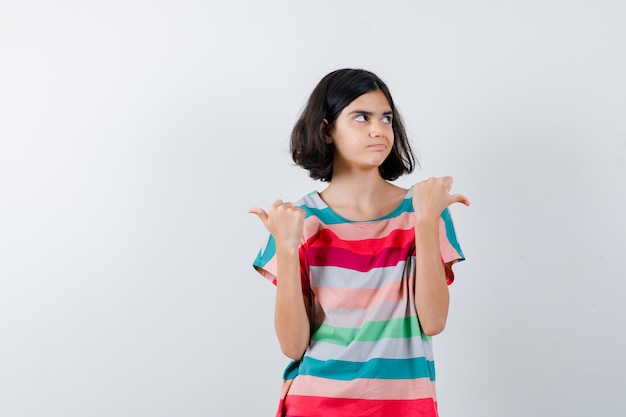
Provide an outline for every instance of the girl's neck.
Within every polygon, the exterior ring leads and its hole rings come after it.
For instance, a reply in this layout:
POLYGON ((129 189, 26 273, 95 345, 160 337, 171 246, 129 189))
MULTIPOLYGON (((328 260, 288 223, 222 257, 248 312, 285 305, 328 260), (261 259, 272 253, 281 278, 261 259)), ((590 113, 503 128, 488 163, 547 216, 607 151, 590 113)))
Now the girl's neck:
POLYGON ((336 194, 345 196, 346 199, 357 200, 370 198, 378 194, 389 187, 391 185, 379 175, 375 176, 368 176, 356 177, 352 176, 348 177, 333 177, 325 191, 326 194, 336 194))
POLYGON ((319 194, 327 205, 343 217, 354 220, 369 220, 384 216, 396 207, 405 196, 406 190, 392 184, 385 180, 378 174, 360 177, 352 176, 347 177, 338 176, 333 178, 326 189, 319 194))

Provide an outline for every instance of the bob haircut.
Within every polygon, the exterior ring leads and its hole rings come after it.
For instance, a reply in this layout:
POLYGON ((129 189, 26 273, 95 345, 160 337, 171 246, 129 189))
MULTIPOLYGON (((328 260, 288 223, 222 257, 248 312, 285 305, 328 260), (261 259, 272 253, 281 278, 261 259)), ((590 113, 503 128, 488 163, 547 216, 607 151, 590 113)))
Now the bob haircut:
POLYGON ((309 171, 310 178, 330 183, 333 173, 334 147, 326 142, 326 136, 330 131, 342 110, 358 97, 372 91, 381 91, 387 99, 392 111, 392 127, 394 135, 394 143, 391 152, 379 168, 380 175, 386 180, 392 181, 405 174, 411 173, 417 163, 409 142, 403 123, 387 86, 380 78, 371 72, 361 69, 339 69, 328 74, 317 84, 291 133, 290 146, 293 161, 299 166, 309 171))

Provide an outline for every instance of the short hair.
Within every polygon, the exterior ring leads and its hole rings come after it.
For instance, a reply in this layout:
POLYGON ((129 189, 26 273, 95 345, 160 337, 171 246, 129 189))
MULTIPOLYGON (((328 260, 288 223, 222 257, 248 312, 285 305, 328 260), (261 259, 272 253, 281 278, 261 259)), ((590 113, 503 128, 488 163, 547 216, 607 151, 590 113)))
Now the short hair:
POLYGON ((411 173, 417 162, 412 150, 400 115, 394 104, 392 97, 386 84, 376 75, 369 71, 361 69, 340 69, 329 73, 321 79, 311 94, 306 105, 292 131, 290 141, 290 149, 293 161, 299 166, 309 171, 310 177, 314 179, 329 182, 333 174, 334 147, 326 142, 326 135, 332 128, 341 111, 357 98, 362 95, 372 91, 380 91, 385 95, 393 113, 392 122, 392 127, 394 135, 394 142, 391 152, 379 168, 379 172, 384 179, 392 181, 405 174, 411 173))

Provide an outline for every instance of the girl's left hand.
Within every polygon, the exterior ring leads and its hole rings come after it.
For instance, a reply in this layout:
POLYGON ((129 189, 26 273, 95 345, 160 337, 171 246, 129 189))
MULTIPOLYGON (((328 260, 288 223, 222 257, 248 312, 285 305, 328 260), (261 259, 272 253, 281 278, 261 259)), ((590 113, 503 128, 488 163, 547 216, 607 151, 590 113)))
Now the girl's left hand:
POLYGON ((452 204, 457 202, 469 206, 470 202, 468 198, 461 194, 449 194, 452 187, 453 179, 449 176, 435 178, 431 177, 418 183, 413 186, 413 197, 412 199, 416 220, 438 220, 443 210, 452 204))

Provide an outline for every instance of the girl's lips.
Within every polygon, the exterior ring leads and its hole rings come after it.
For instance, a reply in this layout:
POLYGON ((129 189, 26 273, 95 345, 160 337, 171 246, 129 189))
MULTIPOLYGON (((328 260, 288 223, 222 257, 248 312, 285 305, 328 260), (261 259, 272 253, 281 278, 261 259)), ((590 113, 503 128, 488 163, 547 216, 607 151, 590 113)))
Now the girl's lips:
POLYGON ((385 149, 386 147, 387 146, 383 143, 376 143, 378 144, 373 144, 368 146, 369 148, 380 149, 385 149))

